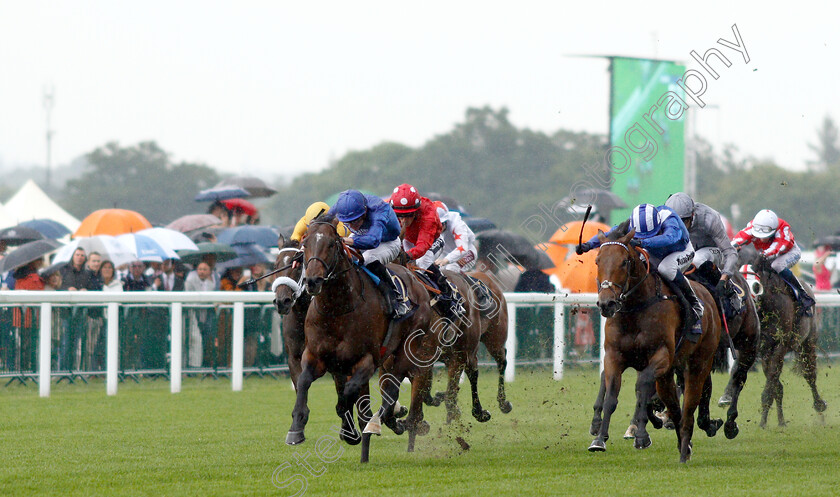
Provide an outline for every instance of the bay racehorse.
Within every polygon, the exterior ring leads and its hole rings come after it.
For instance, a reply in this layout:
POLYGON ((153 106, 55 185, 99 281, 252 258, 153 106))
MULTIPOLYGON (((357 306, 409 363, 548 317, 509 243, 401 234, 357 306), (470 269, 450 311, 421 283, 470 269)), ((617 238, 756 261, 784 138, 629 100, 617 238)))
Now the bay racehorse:
MULTIPOLYGON (((398 397, 400 384, 412 363, 406 357, 401 345, 414 330, 427 331, 432 313, 424 287, 409 274, 407 269, 394 265, 388 265, 401 279, 409 299, 418 306, 411 316, 397 323, 389 321, 384 298, 370 278, 364 275, 361 268, 352 262, 336 229, 337 219, 328 213, 313 220, 302 243, 306 289, 313 297, 306 314, 304 329, 305 347, 301 357, 301 372, 297 382, 297 399, 292 415, 293 421, 285 442, 293 445, 305 441, 304 430, 309 414, 307 403, 308 392, 312 382, 329 372, 335 377, 350 377, 339 396, 340 412, 352 410, 350 400, 358 397, 360 391, 390 355, 397 353, 390 370, 400 377, 396 382, 388 382, 383 393, 383 405, 377 414, 386 424, 393 418, 394 403, 398 397)), ((371 434, 367 428, 362 435, 362 462, 367 462, 371 434)))
MULTIPOLYGON (((610 419, 616 408, 623 370, 632 367, 639 372, 636 387, 637 400, 633 422, 636 426, 634 447, 641 449, 650 446, 651 442, 646 426, 649 418, 654 427, 661 427, 661 423, 652 413, 650 401, 655 390, 666 406, 670 419, 675 423, 681 463, 690 460, 695 409, 704 399, 707 404, 711 395, 710 370, 720 336, 720 320, 716 312, 704 312, 702 320, 703 333, 697 343, 680 339, 682 326, 682 311, 678 302, 663 284, 658 274, 650 272, 650 256, 642 249, 630 246, 635 231, 625 234, 613 233, 608 240, 599 230, 601 245, 596 260, 599 281, 598 306, 603 316, 607 318, 604 334, 605 353, 601 387, 595 405, 590 432, 595 438, 589 447, 589 451, 605 451, 610 419), (674 375, 676 369, 681 369, 685 379, 685 389, 682 409, 680 408, 674 375)), ((714 309, 713 297, 700 285, 694 285, 695 291, 707 309, 714 309)), ((700 419, 698 423, 702 429, 712 428, 710 419, 700 419)))
MULTIPOLYGON (((766 258, 757 255, 752 266, 764 289, 763 293, 758 297, 758 307, 762 322, 762 333, 760 351, 766 381, 761 400, 761 417, 760 426, 765 428, 769 410, 775 400, 779 426, 785 426, 782 404, 783 388, 779 378, 783 368, 785 355, 791 351, 795 353, 802 373, 812 392, 814 408, 821 418, 827 406, 817 391, 816 380, 817 374, 816 353, 818 334, 814 317, 801 314, 798 310, 796 301, 789 286, 770 266, 766 258)), ((808 285, 803 286, 813 299, 813 292, 808 285)))

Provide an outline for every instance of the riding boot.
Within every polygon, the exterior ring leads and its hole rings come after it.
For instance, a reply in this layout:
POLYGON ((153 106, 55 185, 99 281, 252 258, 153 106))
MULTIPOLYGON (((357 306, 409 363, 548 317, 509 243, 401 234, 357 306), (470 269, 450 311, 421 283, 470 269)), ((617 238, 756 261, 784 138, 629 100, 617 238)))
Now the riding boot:
POLYGON ((445 276, 437 265, 433 263, 428 268, 434 277, 434 279, 441 291, 441 299, 444 303, 445 311, 448 317, 453 321, 457 320, 466 313, 460 298, 456 298, 456 290, 445 276))
POLYGON ((689 319, 692 323, 689 331, 685 338, 692 342, 696 343, 699 339, 702 333, 702 327, 701 320, 704 310, 703 303, 697 297, 689 282, 682 273, 678 271, 676 277, 673 282, 673 286, 677 288, 687 302, 690 308, 689 319))
POLYGON ((464 274, 469 280, 477 298, 478 308, 484 311, 492 308, 494 301, 489 289, 486 284, 479 280, 468 275, 464 274))
POLYGON ((373 261, 365 266, 379 279, 378 287, 385 297, 386 305, 386 312, 389 317, 394 320, 398 320, 406 315, 411 309, 408 303, 398 299, 397 293, 390 276, 385 267, 380 261, 373 261))
POLYGON ((806 291, 797 277, 791 272, 789 267, 778 273, 778 274, 795 289, 797 300, 799 307, 798 313, 807 316, 812 316, 812 309, 815 303, 814 299, 806 291))
POLYGON ((708 286, 715 287, 720 279, 721 273, 712 261, 707 261, 697 267, 696 271, 699 276, 704 279, 708 286))

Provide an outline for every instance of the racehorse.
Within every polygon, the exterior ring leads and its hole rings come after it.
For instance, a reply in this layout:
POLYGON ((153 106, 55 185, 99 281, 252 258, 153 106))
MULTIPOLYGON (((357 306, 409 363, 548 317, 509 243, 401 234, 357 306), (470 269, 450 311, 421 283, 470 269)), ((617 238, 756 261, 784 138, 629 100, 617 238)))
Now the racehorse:
MULTIPOLYGON (((681 338, 682 313, 679 303, 670 293, 664 294, 660 277, 650 272, 650 255, 642 249, 630 246, 635 231, 622 235, 616 232, 608 238, 599 230, 601 245, 596 261, 599 282, 598 305, 602 315, 607 318, 604 334, 605 353, 601 387, 596 400, 590 432, 596 438, 589 447, 589 451, 605 451, 610 419, 616 408, 623 370, 631 367, 639 371, 636 387, 637 400, 633 422, 636 426, 634 447, 641 449, 650 447, 651 441, 645 427, 649 419, 656 429, 663 425, 652 413, 650 402, 654 389, 665 404, 670 418, 678 428, 676 432, 681 463, 690 460, 695 408, 704 401, 708 404, 711 393, 711 379, 709 375, 720 336, 720 320, 716 312, 704 312, 702 320, 703 332, 697 344, 681 338), (675 369, 682 370, 686 383, 682 411, 679 402, 674 376, 675 369)), ((713 422, 701 412, 697 424, 709 434, 717 430, 722 421, 713 422)), ((700 285, 694 285, 695 291, 707 309, 714 309, 712 296, 700 285)))
POLYGON ((472 396, 472 416, 481 423, 490 420, 490 413, 481 407, 477 389, 478 372, 477 365, 478 361, 477 354, 479 342, 483 342, 491 355, 496 360, 499 373, 499 384, 497 398, 501 412, 507 413, 512 410, 511 404, 507 401, 504 386, 504 371, 506 367, 505 344, 507 337, 507 313, 506 302, 500 289, 482 272, 473 272, 468 275, 485 283, 490 291, 492 301, 485 304, 486 309, 480 306, 475 283, 461 273, 444 270, 447 279, 453 283, 466 301, 467 314, 455 323, 457 336, 451 346, 443 348, 440 359, 448 368, 448 386, 446 392, 439 392, 434 396, 426 395, 424 402, 429 405, 438 406, 444 399, 447 411, 447 424, 461 417, 457 404, 457 398, 460 387, 459 382, 461 375, 465 370, 470 383, 472 396))
MULTIPOLYGON (((814 317, 803 315, 797 312, 797 304, 788 285, 770 266, 766 258, 758 257, 752 267, 764 288, 763 292, 758 298, 758 309, 762 317, 761 330, 761 344, 759 350, 761 356, 766 382, 762 395, 762 410, 760 427, 766 427, 768 413, 774 401, 776 402, 779 426, 786 425, 782 409, 783 388, 779 378, 783 368, 785 355, 790 351, 795 351, 803 375, 810 388, 814 399, 813 406, 815 410, 821 417, 827 406, 817 391, 816 382, 817 371, 816 356, 816 348, 818 333, 814 317)), ((813 299, 813 293, 808 285, 803 285, 813 299)))
MULTIPOLYGON (((297 399, 292 415, 293 421, 286 438, 286 444, 294 445, 305 441, 304 430, 309 414, 307 403, 308 391, 313 381, 329 372, 335 377, 350 377, 338 398, 339 412, 346 412, 352 409, 351 399, 356 399, 363 387, 389 356, 397 353, 390 370, 398 380, 383 385, 383 404, 377 415, 390 426, 395 423, 393 416, 394 403, 398 396, 400 383, 412 366, 401 345, 413 330, 428 331, 431 313, 424 287, 409 274, 407 269, 394 265, 389 266, 400 278, 411 301, 418 305, 411 316, 397 323, 390 323, 383 297, 370 278, 363 276, 361 268, 352 262, 336 229, 337 219, 328 213, 313 220, 302 243, 306 289, 313 297, 306 315, 304 329, 306 343, 301 358, 301 371, 297 383, 297 399)), ((371 426, 369 421, 362 436, 362 462, 368 462, 371 426)), ((416 407, 414 400, 406 423, 412 441, 419 422, 412 414, 416 407)), ((420 382, 414 382, 412 395, 414 396, 420 382)), ((416 404, 423 405, 421 396, 416 404)))
MULTIPOLYGON (((296 389, 301 371, 301 359, 305 346, 304 324, 311 298, 304 288, 303 251, 297 241, 288 241, 280 250, 275 262, 275 269, 278 275, 273 286, 275 294, 274 303, 276 310, 283 318, 282 323, 283 337, 291 379, 296 389)), ((349 399, 344 403, 338 403, 336 407, 338 416, 343 420, 339 437, 350 445, 356 445, 362 440, 352 421, 352 411, 342 410, 356 403, 357 399, 349 399)), ((368 404, 363 404, 359 410, 358 415, 360 427, 371 417, 368 404)), ((346 376, 334 376, 336 391, 340 399, 346 383, 346 376)), ((360 388, 359 397, 369 396, 369 387, 367 383, 360 388)))
MULTIPOLYGON (((728 339, 724 336, 727 331, 737 352, 735 368, 731 372, 729 381, 723 394, 718 403, 722 407, 728 405, 727 418, 724 427, 725 436, 729 439, 735 438, 738 434, 739 430, 736 420, 738 416, 738 399, 747 378, 747 374, 754 364, 758 351, 761 328, 754 299, 750 296, 750 290, 746 281, 742 274, 736 271, 729 280, 745 292, 745 308, 742 312, 727 320, 721 333, 721 338, 719 347, 728 350, 728 339)), ((720 302, 716 301, 718 312, 722 313, 720 302)), ((701 404, 700 408, 705 410, 708 406, 701 404)))

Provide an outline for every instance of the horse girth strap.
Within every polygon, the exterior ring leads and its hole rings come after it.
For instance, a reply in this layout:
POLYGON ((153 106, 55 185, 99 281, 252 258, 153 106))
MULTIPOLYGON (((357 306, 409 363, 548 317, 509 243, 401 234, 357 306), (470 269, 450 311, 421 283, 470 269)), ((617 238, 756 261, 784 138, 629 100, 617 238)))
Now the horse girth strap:
POLYGON ((666 300, 677 300, 675 296, 673 295, 666 296, 661 293, 661 280, 657 278, 655 281, 656 283, 656 294, 648 299, 638 304, 632 308, 626 309, 622 306, 617 312, 622 313, 632 313, 641 311, 659 302, 666 300))

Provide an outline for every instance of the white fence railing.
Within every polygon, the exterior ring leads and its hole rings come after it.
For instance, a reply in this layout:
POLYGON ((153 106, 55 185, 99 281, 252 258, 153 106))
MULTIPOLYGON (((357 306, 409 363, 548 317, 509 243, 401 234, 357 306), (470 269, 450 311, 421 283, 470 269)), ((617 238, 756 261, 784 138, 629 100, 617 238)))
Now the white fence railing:
MULTIPOLYGON (((182 375, 183 311, 184 304, 233 304, 232 327, 232 354, 231 373, 232 389, 239 392, 242 388, 243 373, 244 323, 244 304, 271 304, 274 294, 269 292, 131 292, 115 293, 91 292, 4 291, 0 291, 0 306, 16 305, 39 306, 41 310, 40 314, 38 375, 40 395, 47 398, 50 394, 51 378, 51 325, 53 305, 82 304, 103 304, 107 307, 106 366, 106 389, 108 396, 117 394, 119 363, 119 305, 124 304, 167 304, 171 307, 170 341, 171 352, 170 369, 171 393, 180 392, 182 375)), ((553 373, 556 380, 562 379, 563 375, 565 352, 565 319, 566 305, 594 306, 597 298, 596 294, 507 293, 508 324, 506 381, 514 381, 517 351, 516 322, 516 310, 518 306, 540 304, 554 306, 554 334, 553 373)), ((817 305, 821 307, 840 307, 840 294, 817 294, 817 305)), ((599 340, 601 368, 604 354, 603 340, 599 340)), ((604 329, 604 320, 602 316, 600 330, 604 329)))

